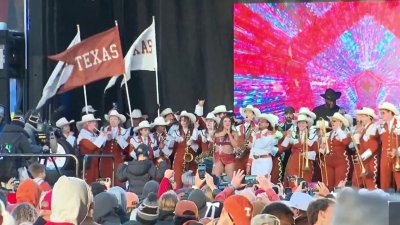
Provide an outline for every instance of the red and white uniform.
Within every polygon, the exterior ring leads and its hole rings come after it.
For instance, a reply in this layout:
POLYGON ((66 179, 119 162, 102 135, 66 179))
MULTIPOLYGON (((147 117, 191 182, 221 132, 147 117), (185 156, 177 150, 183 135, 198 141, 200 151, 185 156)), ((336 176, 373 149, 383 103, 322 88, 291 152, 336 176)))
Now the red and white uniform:
MULTIPOLYGON (((257 175, 264 176, 271 173, 273 167, 272 158, 278 151, 278 149, 276 146, 278 143, 279 137, 271 131, 265 129, 261 131, 258 131, 254 136, 252 145, 249 156, 249 162, 251 162, 251 175, 257 175)), ((281 133, 279 132, 281 137, 281 133)))
MULTIPOLYGON (((378 128, 376 124, 370 123, 363 128, 360 134, 354 134, 354 140, 357 145, 363 164, 366 169, 368 173, 365 177, 361 177, 361 168, 359 163, 355 165, 354 170, 352 181, 353 186, 366 188, 371 189, 376 189, 377 187, 378 158, 379 138, 378 128)), ((358 157, 356 155, 352 157, 358 157)))

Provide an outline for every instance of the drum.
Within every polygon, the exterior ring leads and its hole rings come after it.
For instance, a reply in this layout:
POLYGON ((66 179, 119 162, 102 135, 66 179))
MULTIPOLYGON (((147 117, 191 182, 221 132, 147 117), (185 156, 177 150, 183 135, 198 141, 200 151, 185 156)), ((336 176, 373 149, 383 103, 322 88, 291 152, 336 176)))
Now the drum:
MULTIPOLYGON (((74 170, 75 166, 75 160, 70 157, 56 157, 50 158, 50 156, 47 160, 46 167, 47 170, 56 170, 53 159, 59 170, 74 170)), ((75 156, 75 151, 73 147, 64 139, 57 139, 57 152, 53 154, 74 154, 75 156)))

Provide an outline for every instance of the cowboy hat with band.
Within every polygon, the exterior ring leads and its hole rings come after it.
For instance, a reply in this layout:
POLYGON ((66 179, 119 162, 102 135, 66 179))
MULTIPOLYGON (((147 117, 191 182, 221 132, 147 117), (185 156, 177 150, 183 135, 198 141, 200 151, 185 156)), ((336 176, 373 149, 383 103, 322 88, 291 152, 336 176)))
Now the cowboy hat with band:
POLYGON ((102 120, 98 118, 95 118, 93 114, 86 114, 82 116, 81 121, 78 121, 76 124, 76 125, 79 131, 80 130, 81 130, 83 125, 87 122, 98 121, 102 120))
POLYGON ((150 129, 152 127, 150 123, 146 120, 142 121, 141 121, 138 126, 133 129, 134 131, 134 132, 138 133, 141 129, 146 128, 150 129))
POLYGON ((346 126, 346 128, 350 126, 348 119, 341 114, 337 112, 331 117, 327 117, 331 120, 330 121, 334 120, 338 120, 341 121, 345 128, 346 126))
POLYGON ((245 117, 245 113, 246 111, 250 111, 254 113, 255 117, 261 116, 260 115, 261 113, 259 109, 252 106, 253 105, 248 105, 244 108, 240 108, 240 115, 241 113, 242 117, 245 117))
POLYGON ((167 126, 168 124, 162 116, 155 118, 154 122, 151 124, 151 127, 163 126, 167 126))
POLYGON ((330 100, 336 100, 340 98, 341 94, 341 92, 337 92, 330 88, 328 88, 328 90, 327 88, 325 92, 326 93, 319 95, 325 99, 330 100))
POLYGON ((105 115, 105 118, 109 123, 110 117, 114 116, 118 118, 120 121, 120 123, 124 123, 126 121, 126 117, 123 115, 119 113, 118 112, 117 110, 113 109, 112 111, 111 109, 108 115, 105 115))
POLYGON ((189 113, 186 111, 182 111, 180 115, 179 116, 179 121, 181 117, 185 117, 189 118, 189 119, 194 125, 196 122, 196 117, 193 113, 189 113))
POLYGON ((355 114, 358 115, 366 115, 372 117, 373 119, 377 119, 377 116, 372 108, 364 107, 360 110, 355 110, 355 114))
POLYGON ((64 117, 60 118, 60 119, 56 121, 56 127, 61 128, 67 125, 71 125, 70 124, 75 122, 75 120, 71 120, 69 121, 64 117))

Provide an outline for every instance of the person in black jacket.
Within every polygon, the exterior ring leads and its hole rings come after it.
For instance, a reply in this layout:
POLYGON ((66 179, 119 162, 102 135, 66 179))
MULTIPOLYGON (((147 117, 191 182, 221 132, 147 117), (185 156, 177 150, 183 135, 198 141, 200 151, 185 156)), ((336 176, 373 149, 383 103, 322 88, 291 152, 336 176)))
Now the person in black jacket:
POLYGON ((140 144, 135 150, 137 160, 133 160, 120 165, 119 169, 118 167, 117 178, 122 182, 129 181, 129 186, 128 190, 138 195, 142 200, 142 194, 144 185, 151 179, 155 180, 159 180, 163 177, 164 173, 167 168, 166 162, 160 159, 157 166, 154 165, 152 161, 148 159, 149 151, 148 146, 144 144, 140 144))
MULTIPOLYGON (((25 122, 23 116, 15 115, 11 123, 5 126, 3 132, 0 136, 0 152, 5 154, 20 153, 30 154, 32 153, 28 137, 29 136, 24 129, 25 122)), ((18 169, 29 165, 29 158, 15 158, 5 157, 0 159, 0 182, 6 182, 13 177, 18 178, 18 169)))
POLYGON ((333 116, 334 112, 339 112, 340 108, 336 103, 337 99, 339 99, 341 95, 341 92, 337 92, 330 88, 326 90, 324 94, 320 94, 325 100, 325 104, 319 106, 313 109, 313 111, 316 115, 317 119, 315 122, 321 118, 321 117, 325 120, 329 121, 328 115, 329 116, 333 116))

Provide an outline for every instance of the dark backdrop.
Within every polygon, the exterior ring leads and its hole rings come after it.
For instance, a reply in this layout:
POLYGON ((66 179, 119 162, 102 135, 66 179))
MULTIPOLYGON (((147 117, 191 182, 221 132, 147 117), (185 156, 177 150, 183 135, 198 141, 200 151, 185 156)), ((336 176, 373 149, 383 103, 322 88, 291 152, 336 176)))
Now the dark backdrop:
MULTIPOLYGON (((37 80, 43 87, 56 63, 46 59, 46 56, 63 51, 76 33, 76 24, 80 25, 82 39, 110 28, 114 25, 114 20, 118 21, 124 54, 143 30, 149 26, 154 14, 156 22, 156 32, 159 72, 159 84, 161 109, 171 106, 173 110, 185 110, 193 111, 198 98, 206 98, 206 112, 219 104, 226 104, 228 108, 232 108, 233 100, 233 61, 232 57, 233 47, 233 0, 134 0, 42 0, 43 14, 42 18, 43 30, 39 30, 43 36, 40 40, 35 39, 35 27, 31 27, 30 32, 32 37, 29 41, 30 48, 40 48, 43 52, 43 74, 42 79, 37 80)), ((157 111, 155 81, 155 73, 150 71, 132 71, 132 78, 129 82, 130 95, 133 108, 140 108, 143 112, 155 117, 157 111)), ((103 80, 87 86, 89 104, 100 110, 99 116, 111 108, 112 102, 116 102, 123 112, 128 113, 124 89, 119 88, 119 82, 105 94, 102 94, 108 80, 103 80)), ((68 117, 79 118, 80 111, 84 104, 83 92, 82 87, 62 95, 58 95, 49 101, 53 111, 60 105, 67 106, 62 114, 68 117)), ((41 95, 42 86, 30 86, 29 107, 35 107, 41 95)), ((38 66, 37 62, 29 64, 30 69, 38 66)), ((49 110, 43 110, 44 115, 49 110)))

